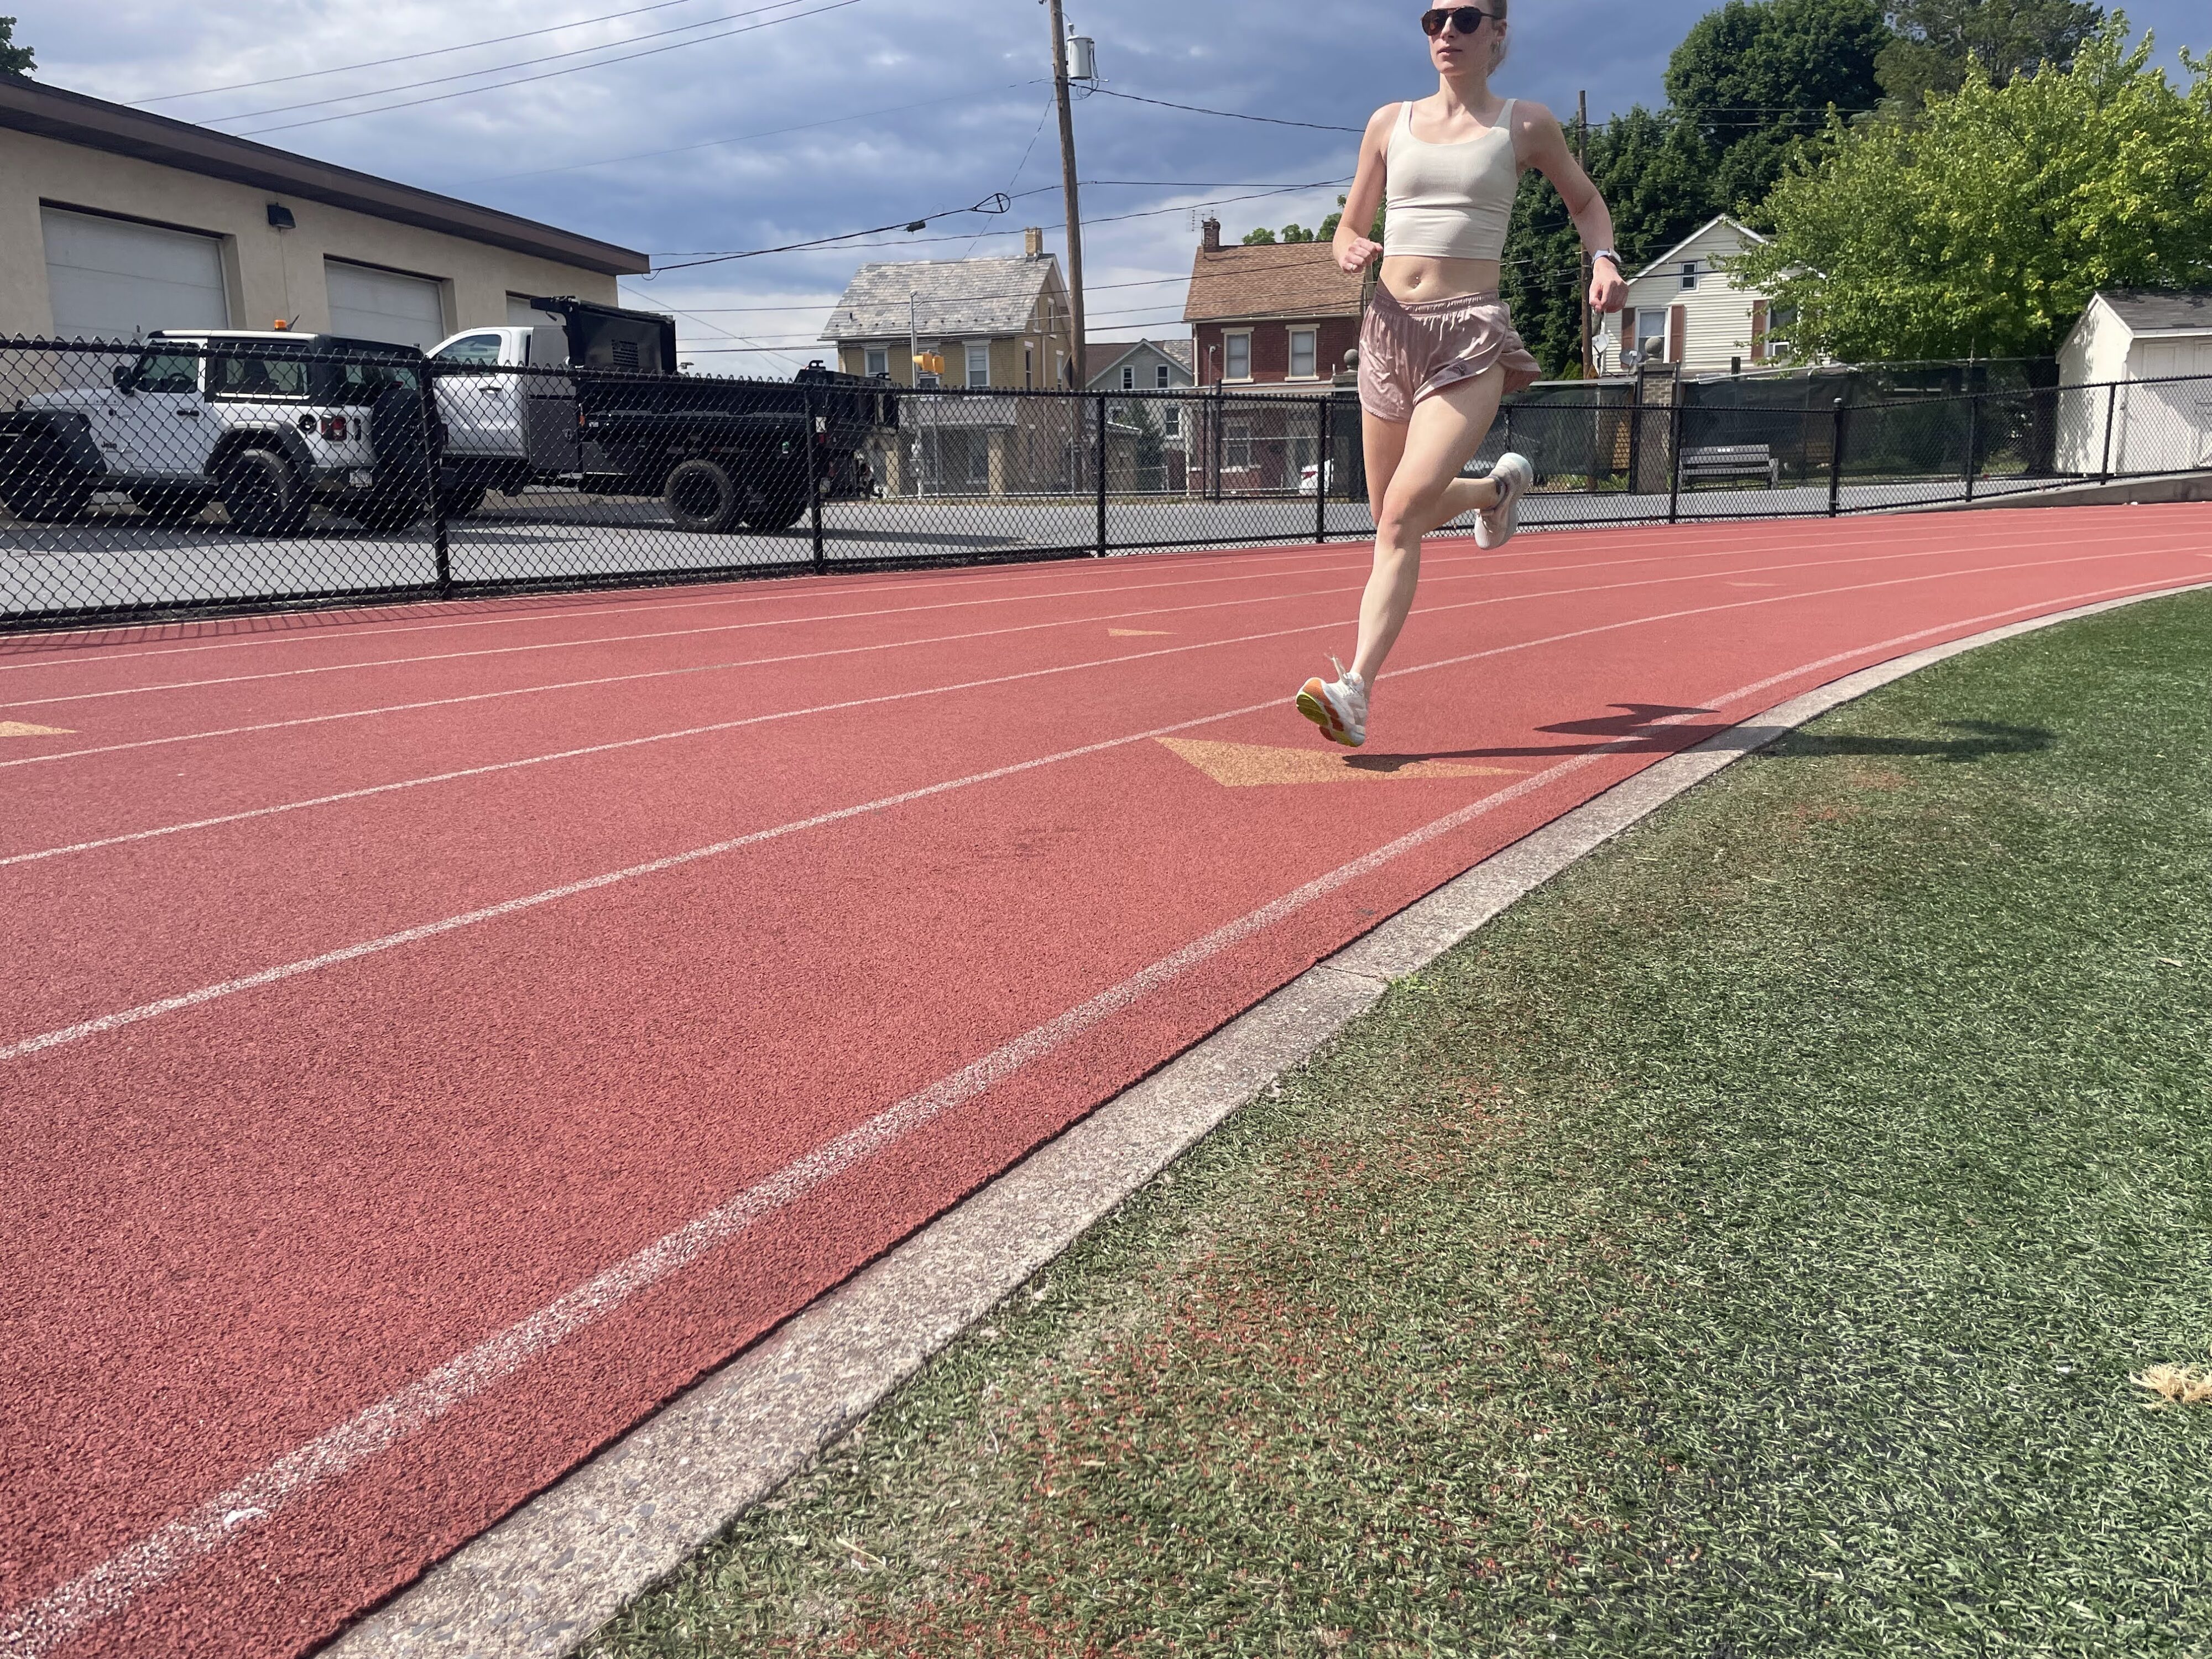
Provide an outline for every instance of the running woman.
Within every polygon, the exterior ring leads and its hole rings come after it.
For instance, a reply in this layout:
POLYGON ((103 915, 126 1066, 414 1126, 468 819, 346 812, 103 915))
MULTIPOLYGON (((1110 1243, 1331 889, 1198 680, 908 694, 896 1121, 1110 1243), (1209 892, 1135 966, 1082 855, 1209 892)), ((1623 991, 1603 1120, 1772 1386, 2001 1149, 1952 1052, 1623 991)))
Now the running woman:
POLYGON ((1515 533, 1517 499, 1534 480, 1528 459, 1508 452, 1483 479, 1459 477, 1487 435, 1503 396, 1540 377, 1498 291, 1502 252, 1522 170, 1534 167, 1555 185, 1594 263, 1589 302, 1601 312, 1618 309, 1626 293, 1605 202, 1571 155, 1559 122, 1543 105, 1495 95, 1488 79, 1505 54, 1508 0, 1486 0, 1486 5, 1429 9, 1419 16, 1440 83, 1434 95, 1378 109, 1367 125, 1333 248, 1341 270, 1356 275, 1380 256, 1379 283, 1361 325, 1358 372, 1364 453, 1376 534, 1373 569, 1363 598, 1354 665, 1334 680, 1309 679, 1294 701, 1328 739, 1354 748, 1364 743, 1370 690, 1413 606, 1423 535, 1474 509, 1478 546, 1498 548, 1515 533), (1389 207, 1382 245, 1364 235, 1380 200, 1389 207))

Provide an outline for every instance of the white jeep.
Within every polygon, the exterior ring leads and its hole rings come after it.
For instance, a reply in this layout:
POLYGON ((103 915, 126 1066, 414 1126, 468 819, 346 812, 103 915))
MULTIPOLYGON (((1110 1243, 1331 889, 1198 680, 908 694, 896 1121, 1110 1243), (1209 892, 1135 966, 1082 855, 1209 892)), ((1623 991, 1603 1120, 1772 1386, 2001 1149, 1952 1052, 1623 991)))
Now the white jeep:
POLYGON ((405 346, 289 331, 162 331, 146 337, 131 362, 114 368, 112 386, 28 396, 0 417, 0 498, 19 520, 64 523, 84 516, 95 494, 125 492, 155 523, 183 525, 219 501, 234 528, 252 534, 294 535, 307 528, 311 506, 319 501, 375 531, 404 528, 428 511, 433 436, 422 407, 421 354, 405 346))

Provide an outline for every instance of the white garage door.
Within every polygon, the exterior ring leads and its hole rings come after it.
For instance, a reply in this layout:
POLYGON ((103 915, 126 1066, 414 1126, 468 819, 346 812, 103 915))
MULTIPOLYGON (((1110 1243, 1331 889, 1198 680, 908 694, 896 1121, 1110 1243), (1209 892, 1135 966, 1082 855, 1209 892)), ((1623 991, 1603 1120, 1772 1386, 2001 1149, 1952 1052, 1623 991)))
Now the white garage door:
POLYGON ((326 276, 331 332, 356 338, 429 348, 446 336, 440 284, 437 281, 327 259, 326 276))
POLYGON ((228 327, 229 321, 219 239, 49 208, 40 211, 55 335, 62 338, 128 340, 155 328, 228 327))

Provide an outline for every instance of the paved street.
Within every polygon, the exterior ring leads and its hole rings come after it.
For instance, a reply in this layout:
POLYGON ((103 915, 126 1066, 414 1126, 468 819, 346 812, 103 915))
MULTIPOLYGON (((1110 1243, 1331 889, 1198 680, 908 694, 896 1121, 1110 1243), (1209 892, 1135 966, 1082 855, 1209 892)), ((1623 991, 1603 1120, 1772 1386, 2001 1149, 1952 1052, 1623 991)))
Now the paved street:
MULTIPOLYGON (((216 521, 164 529, 118 504, 72 526, 25 526, 0 517, 0 617, 21 618, 44 612, 426 586, 436 565, 427 523, 403 534, 373 535, 336 516, 319 513, 309 535, 276 539, 240 537, 216 521)), ((805 563, 812 555, 809 526, 776 533, 690 534, 673 528, 660 501, 533 490, 518 498, 496 497, 449 531, 450 571, 457 582, 510 581, 805 563)), ((1096 503, 1064 498, 1048 501, 839 501, 824 509, 825 554, 832 563, 1092 549, 1097 541, 1096 503)), ((1108 540, 1115 551, 1313 538, 1316 509, 1311 498, 1173 499, 1109 501, 1108 540)), ((1670 502, 1664 495, 1566 491, 1532 495, 1522 512, 1530 529, 1665 520, 1670 502)), ((1686 491, 1674 505, 1683 519, 1821 515, 1828 507, 1825 486, 1686 491)), ((1851 512, 1952 498, 1958 484, 1950 479, 1847 485, 1840 504, 1851 512)), ((1325 520, 1329 538, 1346 540, 1373 533, 1365 505, 1331 501, 1325 520)), ((2011 482, 1983 483, 1984 493, 2014 492, 2025 486, 2011 482)))

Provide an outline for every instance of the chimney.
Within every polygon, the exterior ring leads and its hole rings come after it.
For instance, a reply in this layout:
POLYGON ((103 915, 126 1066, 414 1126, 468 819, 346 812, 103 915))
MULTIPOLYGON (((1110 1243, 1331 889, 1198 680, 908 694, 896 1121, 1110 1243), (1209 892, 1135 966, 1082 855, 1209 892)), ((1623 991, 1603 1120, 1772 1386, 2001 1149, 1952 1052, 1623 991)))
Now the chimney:
POLYGON ((1042 228, 1031 227, 1024 228, 1024 255, 1028 259, 1036 260, 1043 258, 1043 232, 1042 228))
POLYGON ((1202 222, 1202 251, 1208 252, 1218 252, 1222 251, 1220 233, 1221 228, 1218 219, 1210 215, 1202 222))

